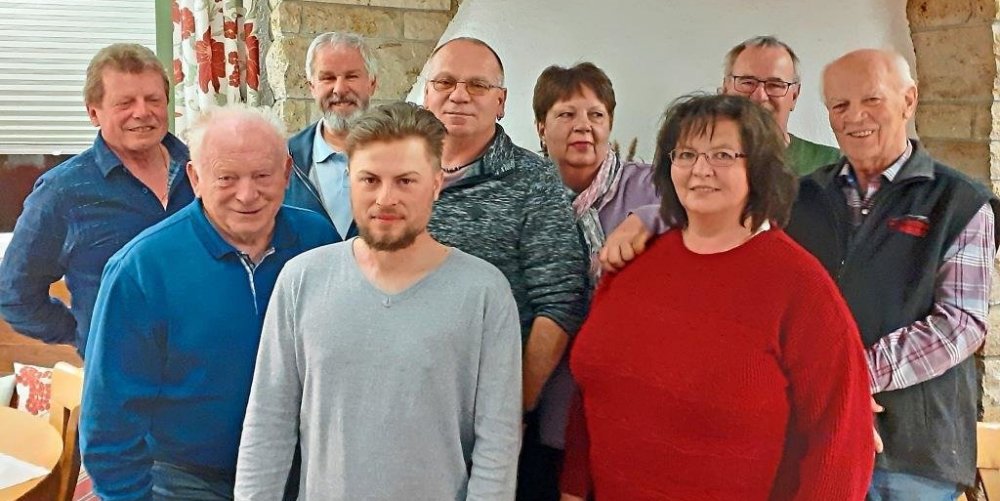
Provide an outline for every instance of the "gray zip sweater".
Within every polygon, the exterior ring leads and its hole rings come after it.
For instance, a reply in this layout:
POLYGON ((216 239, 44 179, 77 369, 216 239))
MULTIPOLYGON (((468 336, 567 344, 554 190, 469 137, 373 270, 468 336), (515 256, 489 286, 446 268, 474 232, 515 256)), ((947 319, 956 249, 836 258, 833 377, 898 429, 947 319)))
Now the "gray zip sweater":
POLYGON ((541 316, 550 318, 572 336, 580 327, 586 311, 586 253, 571 209, 571 197, 552 163, 525 149, 515 145, 498 124, 495 135, 481 161, 474 165, 464 177, 443 190, 428 227, 435 239, 487 261, 500 269, 509 282, 517 305, 522 332, 522 342, 526 341, 534 318, 541 316))

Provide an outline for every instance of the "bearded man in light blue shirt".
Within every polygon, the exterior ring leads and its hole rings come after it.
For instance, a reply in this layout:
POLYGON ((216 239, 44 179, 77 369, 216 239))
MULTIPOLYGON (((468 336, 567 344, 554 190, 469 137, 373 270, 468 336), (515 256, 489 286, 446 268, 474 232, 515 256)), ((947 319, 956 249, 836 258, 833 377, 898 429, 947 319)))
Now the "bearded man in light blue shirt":
POLYGON ((322 119, 307 127, 289 139, 289 150, 294 161, 293 174, 285 198, 286 204, 312 210, 325 216, 343 239, 358 235, 352 218, 348 184, 345 144, 350 122, 367 109, 377 85, 375 61, 372 52, 360 35, 343 32, 329 32, 316 36, 306 53, 306 73, 311 93, 323 114, 322 119))

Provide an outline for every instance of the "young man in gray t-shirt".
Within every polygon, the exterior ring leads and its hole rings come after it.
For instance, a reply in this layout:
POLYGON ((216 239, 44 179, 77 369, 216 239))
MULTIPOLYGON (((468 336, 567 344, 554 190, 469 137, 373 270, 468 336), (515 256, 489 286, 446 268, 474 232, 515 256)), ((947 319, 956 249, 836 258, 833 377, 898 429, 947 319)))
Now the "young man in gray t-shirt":
POLYGON ((280 499, 297 442, 301 445, 300 499, 359 499, 510 500, 514 498, 521 418, 521 343, 516 304, 504 275, 487 262, 436 242, 425 229, 444 179, 439 164, 445 128, 430 112, 403 102, 374 108, 357 121, 347 140, 352 209, 361 237, 306 253, 288 263, 278 279, 267 313, 240 447, 236 483, 236 499, 280 499))

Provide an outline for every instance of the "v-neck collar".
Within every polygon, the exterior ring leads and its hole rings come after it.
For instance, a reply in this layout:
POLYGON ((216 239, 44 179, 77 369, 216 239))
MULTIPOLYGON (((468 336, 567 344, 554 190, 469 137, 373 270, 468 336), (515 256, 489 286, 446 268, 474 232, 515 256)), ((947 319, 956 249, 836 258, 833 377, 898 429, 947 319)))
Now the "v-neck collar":
POLYGON ((383 290, 375 284, 364 274, 354 250, 355 240, 359 237, 354 237, 344 242, 348 245, 346 251, 350 260, 351 273, 355 274, 356 278, 364 282, 371 292, 380 298, 383 306, 388 307, 405 300, 414 295, 428 282, 449 266, 454 259, 457 251, 454 247, 448 247, 448 254, 440 264, 400 291, 395 293, 390 293, 383 290))

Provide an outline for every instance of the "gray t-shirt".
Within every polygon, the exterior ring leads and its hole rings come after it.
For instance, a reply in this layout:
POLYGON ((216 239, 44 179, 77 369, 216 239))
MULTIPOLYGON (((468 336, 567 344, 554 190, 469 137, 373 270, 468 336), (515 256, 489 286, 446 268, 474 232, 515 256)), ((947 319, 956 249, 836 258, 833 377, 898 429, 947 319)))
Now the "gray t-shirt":
POLYGON ((489 263, 453 248, 442 265, 399 294, 385 294, 368 281, 357 266, 351 240, 309 251, 290 261, 279 276, 267 313, 238 458, 235 499, 280 500, 296 443, 301 439, 302 457, 300 500, 513 500, 521 420, 521 341, 516 305, 505 277, 489 263))

